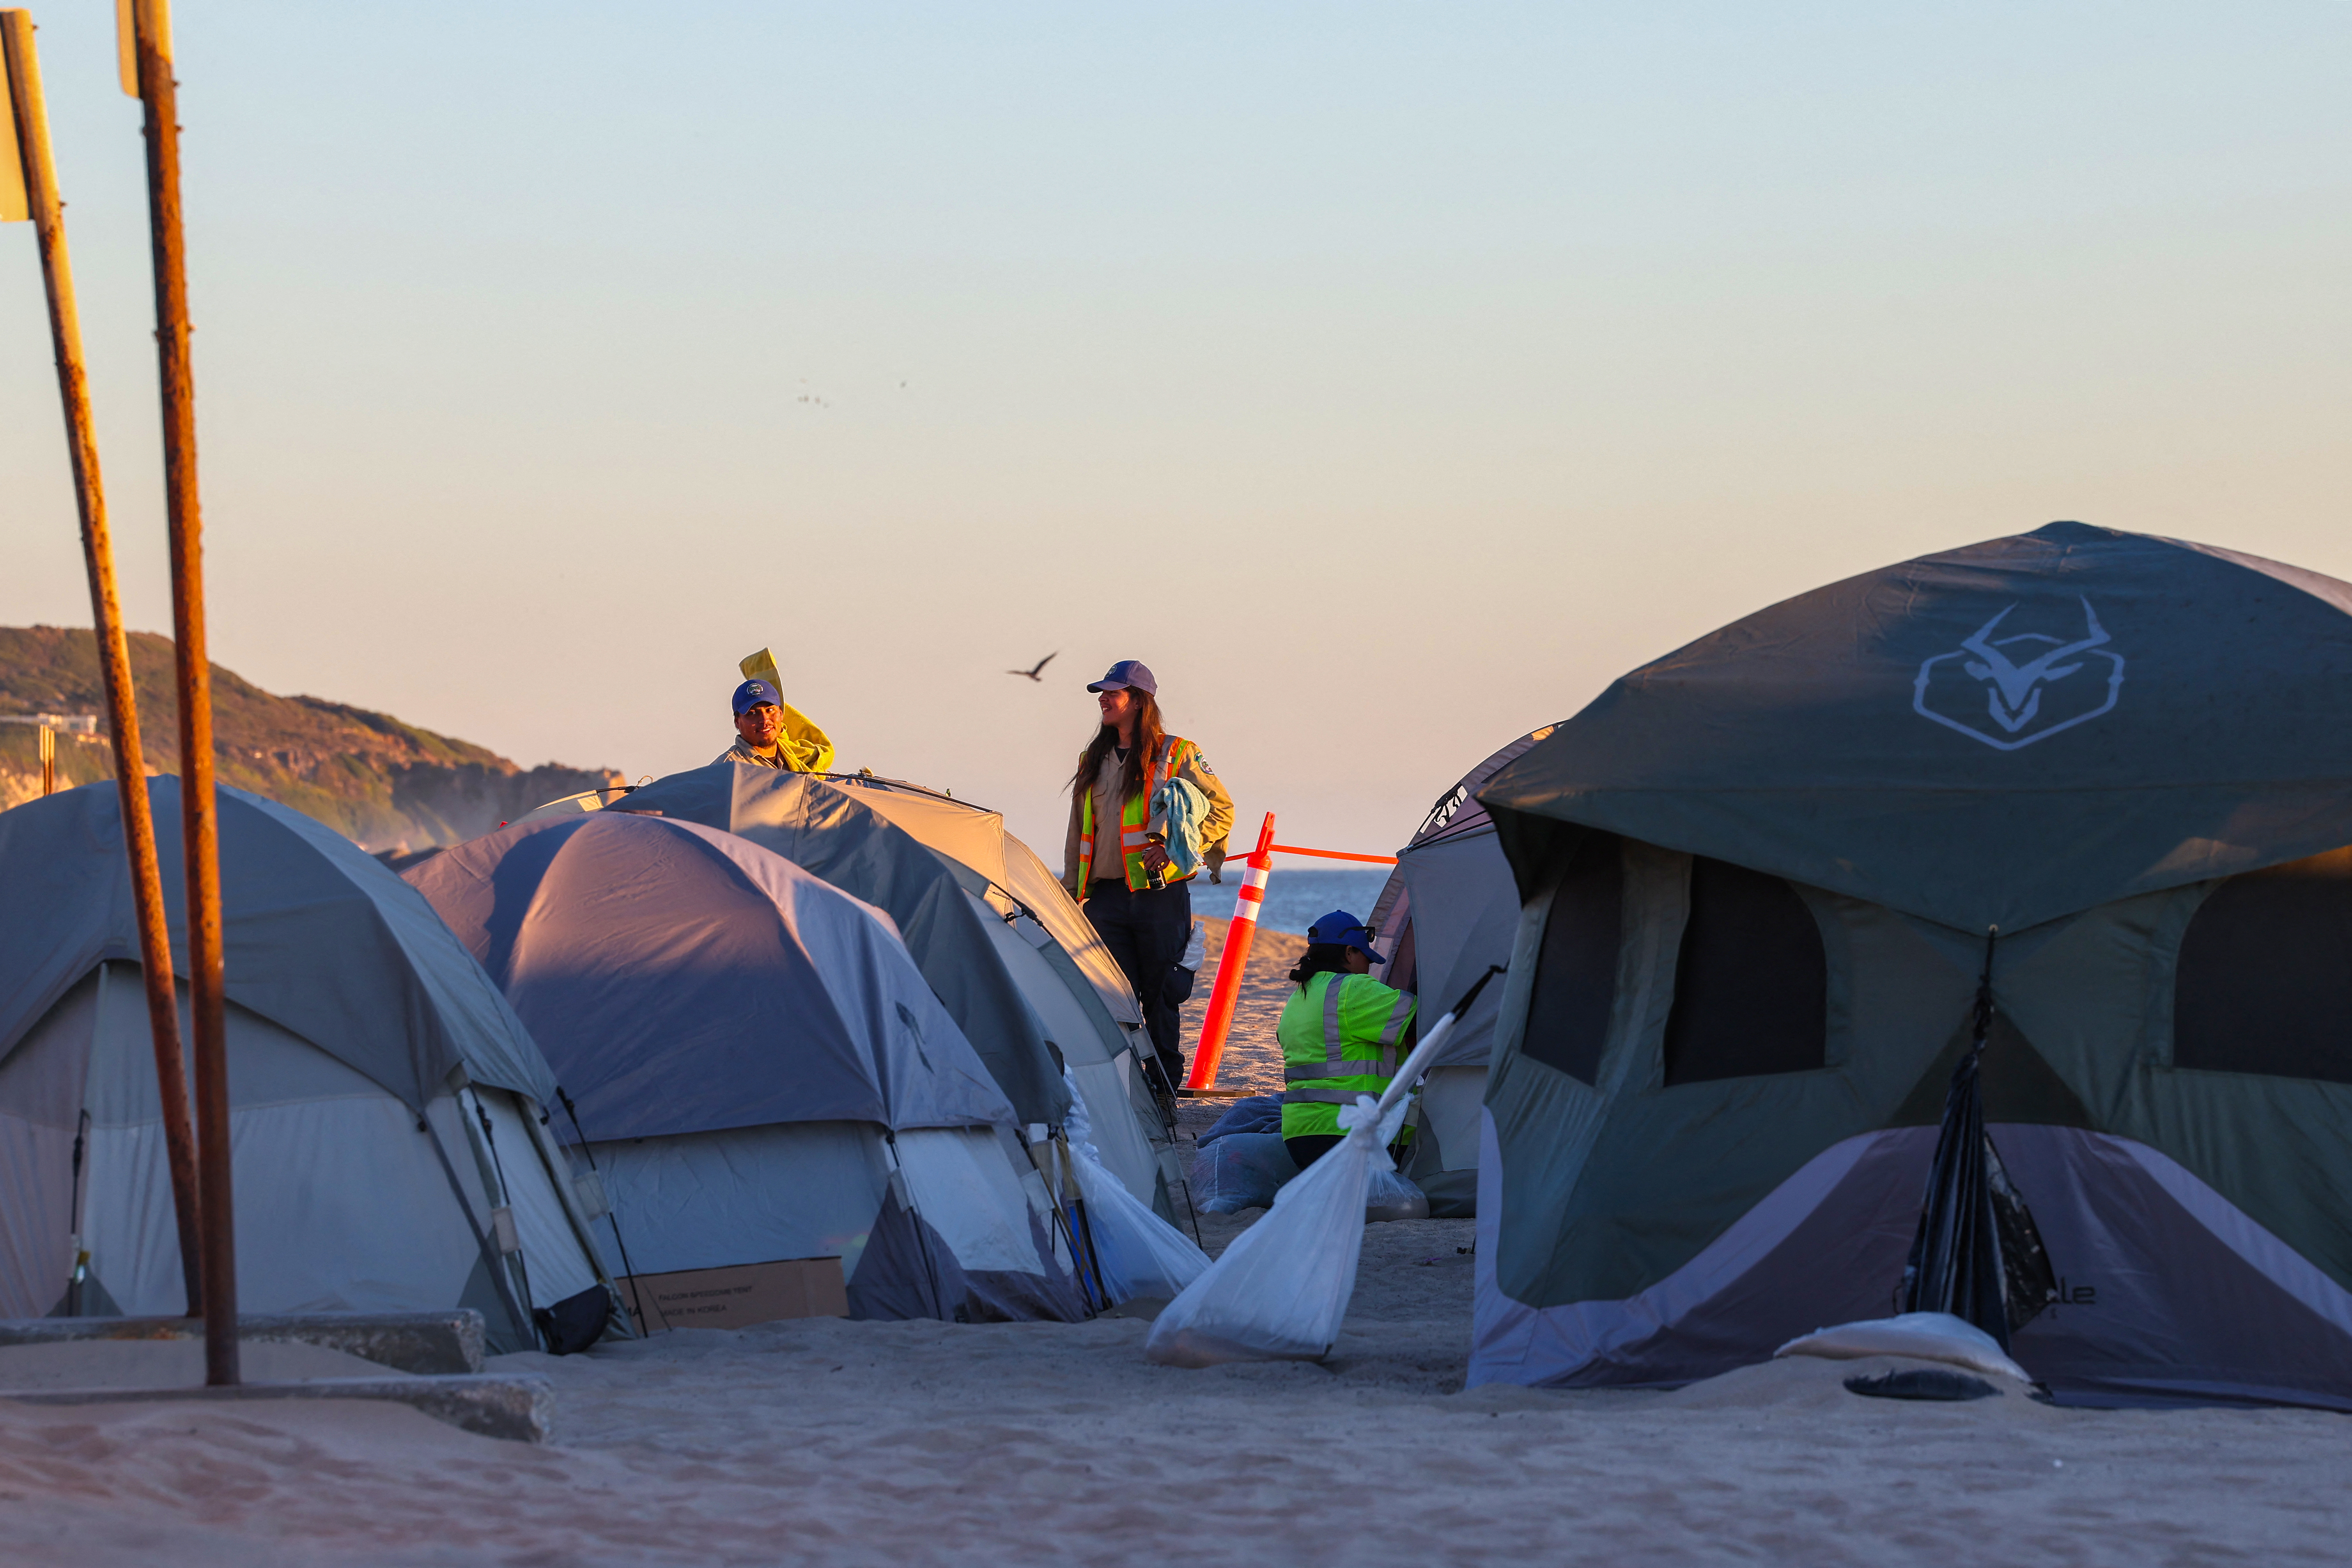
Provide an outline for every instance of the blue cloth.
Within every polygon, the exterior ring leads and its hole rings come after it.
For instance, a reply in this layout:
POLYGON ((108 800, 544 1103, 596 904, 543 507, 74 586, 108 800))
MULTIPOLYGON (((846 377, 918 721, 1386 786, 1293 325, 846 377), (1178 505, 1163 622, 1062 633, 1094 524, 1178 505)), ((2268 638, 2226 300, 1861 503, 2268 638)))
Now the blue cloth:
POLYGON ((1171 863, 1168 874, 1170 880, 1190 878, 1200 870, 1203 863, 1202 836, 1210 805, 1203 792, 1187 780, 1171 777, 1160 784, 1150 801, 1148 831, 1160 834, 1171 863))
POLYGON ((1278 1095, 1255 1095, 1238 1100, 1207 1130, 1199 1135, 1195 1142, 1204 1147, 1213 1141, 1235 1133, 1279 1132, 1282 1102, 1278 1095))

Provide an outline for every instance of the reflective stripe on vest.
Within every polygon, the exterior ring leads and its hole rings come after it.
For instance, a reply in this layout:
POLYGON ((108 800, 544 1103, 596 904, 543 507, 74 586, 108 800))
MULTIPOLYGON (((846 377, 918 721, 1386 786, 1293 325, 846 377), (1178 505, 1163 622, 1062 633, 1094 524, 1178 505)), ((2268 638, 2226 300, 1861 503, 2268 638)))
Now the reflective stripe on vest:
POLYGON ((1414 1008, 1414 997, 1400 993, 1377 1039, 1383 1048, 1377 1058, 1344 1057, 1340 1004, 1347 976, 1337 974, 1326 987, 1324 1009, 1324 1040, 1326 1055, 1324 1062, 1286 1066, 1285 1082, 1305 1082, 1349 1077, 1377 1077, 1384 1080, 1393 1076, 1401 1058, 1396 1047, 1414 1008))
MULTIPOLYGON (((1157 758, 1147 758, 1141 790, 1121 804, 1120 847, 1126 885, 1132 890, 1148 890, 1154 885, 1141 858, 1148 845, 1149 799, 1184 759, 1192 743, 1179 737, 1164 737, 1157 758)), ((1082 895, 1094 875, 1096 828, 1094 806, 1095 789, 1090 785, 1082 793, 1078 881, 1082 895)))
POLYGON ((1323 980, 1323 1062, 1285 1063, 1285 1084, 1331 1084, 1354 1080, 1352 1087, 1287 1088, 1281 1098, 1286 1104, 1319 1103, 1352 1104, 1360 1094, 1379 1095, 1393 1077, 1400 1061, 1398 1044, 1414 1011, 1415 998, 1400 992, 1374 1041, 1382 1048, 1377 1057, 1350 1057, 1344 1055, 1341 1005, 1349 975, 1333 973, 1323 980))

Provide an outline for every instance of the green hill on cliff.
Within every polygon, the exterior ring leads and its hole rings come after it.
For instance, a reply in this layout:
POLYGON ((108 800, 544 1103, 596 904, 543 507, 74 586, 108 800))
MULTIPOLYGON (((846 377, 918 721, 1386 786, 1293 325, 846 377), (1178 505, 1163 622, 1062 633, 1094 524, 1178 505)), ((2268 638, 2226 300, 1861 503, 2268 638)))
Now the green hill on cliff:
MULTIPOLYGON (((307 696, 278 697, 215 664, 212 667, 215 763, 218 780, 297 808, 373 849, 455 843, 479 835, 549 799, 621 782, 617 773, 551 764, 527 770, 483 747, 424 730, 385 714, 307 696)), ((56 742, 60 787, 110 778, 113 765, 94 635, 84 628, 0 628, 0 721, 46 714, 96 720, 94 734, 62 733, 56 742)), ((145 763, 151 773, 178 771, 177 714, 171 639, 141 632, 129 638, 145 763)), ((38 792, 37 736, 34 724, 0 721, 0 808, 18 804, 38 792)))

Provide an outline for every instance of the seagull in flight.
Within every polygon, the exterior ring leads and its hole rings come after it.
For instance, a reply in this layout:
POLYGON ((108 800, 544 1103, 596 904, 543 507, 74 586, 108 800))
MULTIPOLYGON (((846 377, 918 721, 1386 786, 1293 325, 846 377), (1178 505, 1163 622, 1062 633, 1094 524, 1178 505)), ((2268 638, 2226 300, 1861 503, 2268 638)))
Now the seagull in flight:
POLYGON ((1047 655, 1030 668, 1025 670, 1014 669, 1004 672, 1026 678, 1034 681, 1042 682, 1041 671, 1054 658, 1058 657, 1058 649, 1055 653, 1047 655))

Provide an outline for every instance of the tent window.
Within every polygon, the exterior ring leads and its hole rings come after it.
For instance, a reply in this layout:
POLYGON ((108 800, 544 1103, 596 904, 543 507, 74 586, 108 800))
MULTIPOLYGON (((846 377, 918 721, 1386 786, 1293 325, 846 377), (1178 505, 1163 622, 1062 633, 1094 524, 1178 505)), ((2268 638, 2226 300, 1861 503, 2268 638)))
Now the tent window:
POLYGON ((2227 879, 2204 900, 2189 922, 2180 949, 2175 981, 2173 1062, 2176 1067, 2352 1083, 2352 847, 2227 879))
POLYGON ((1689 912, 1677 958, 1674 1000, 1664 1037, 1664 1081, 1666 1086, 1822 1068, 1826 1062, 1827 969, 1823 942, 1811 910, 1787 880, 1722 861, 1696 857, 1692 864, 1689 912))
POLYGON ((1590 832, 1582 837, 1554 889, 1548 915, 1521 1047, 1522 1054, 1591 1084, 1594 1082, 1614 1000, 1621 932, 1622 868, 1618 840, 1612 835, 1590 832))

